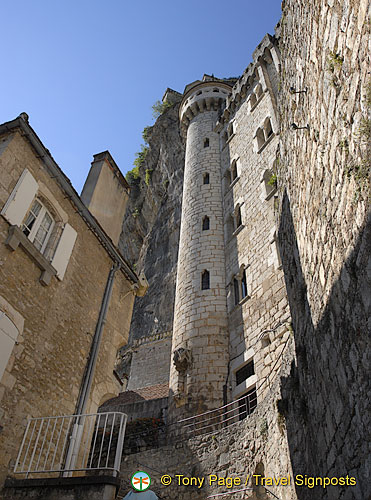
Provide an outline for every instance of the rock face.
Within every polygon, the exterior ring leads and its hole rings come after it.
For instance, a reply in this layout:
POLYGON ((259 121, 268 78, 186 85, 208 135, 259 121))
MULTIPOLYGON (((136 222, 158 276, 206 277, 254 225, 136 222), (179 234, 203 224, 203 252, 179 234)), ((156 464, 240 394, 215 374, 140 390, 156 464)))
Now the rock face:
POLYGON ((149 283, 147 295, 135 301, 131 327, 131 341, 172 330, 177 262, 181 207, 185 150, 180 133, 178 116, 179 104, 175 103, 162 114, 147 132, 149 150, 139 170, 140 179, 132 180, 130 198, 124 222, 119 246, 123 253, 139 272, 143 270, 149 283))

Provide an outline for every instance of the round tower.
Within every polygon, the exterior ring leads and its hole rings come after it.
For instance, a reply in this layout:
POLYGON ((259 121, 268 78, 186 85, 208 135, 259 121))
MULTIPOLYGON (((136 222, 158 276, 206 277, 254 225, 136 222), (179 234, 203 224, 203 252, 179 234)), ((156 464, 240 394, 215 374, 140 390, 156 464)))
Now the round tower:
POLYGON ((202 82, 196 82, 187 87, 179 110, 182 129, 186 137, 186 150, 180 237, 172 345, 172 359, 170 377, 171 412, 173 416, 184 415, 192 415, 223 405, 223 387, 226 383, 228 366, 228 346, 223 211, 219 138, 218 133, 214 131, 220 109, 232 89, 228 84, 205 76, 202 82))

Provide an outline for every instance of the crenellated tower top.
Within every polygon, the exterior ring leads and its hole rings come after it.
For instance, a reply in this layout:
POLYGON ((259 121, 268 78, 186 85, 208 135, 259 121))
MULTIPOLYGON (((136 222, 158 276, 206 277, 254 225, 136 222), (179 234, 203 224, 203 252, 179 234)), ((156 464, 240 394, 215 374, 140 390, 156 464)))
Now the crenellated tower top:
POLYGON ((235 79, 227 80, 221 80, 205 74, 203 77, 202 81, 198 80, 186 86, 184 92, 183 98, 179 110, 179 116, 183 135, 185 135, 189 124, 195 116, 206 111, 217 110, 223 106, 227 98, 231 93, 235 79))

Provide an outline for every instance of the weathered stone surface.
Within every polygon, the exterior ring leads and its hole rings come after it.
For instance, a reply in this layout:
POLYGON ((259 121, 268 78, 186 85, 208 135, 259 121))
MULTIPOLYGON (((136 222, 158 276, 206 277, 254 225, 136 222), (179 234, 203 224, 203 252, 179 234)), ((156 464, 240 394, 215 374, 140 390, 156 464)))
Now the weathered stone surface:
POLYGON ((185 149, 180 134, 178 118, 179 104, 175 104, 160 116, 148 134, 149 150, 144 163, 140 168, 140 182, 133 185, 125 218, 119 246, 130 262, 135 265, 138 272, 144 270, 150 289, 145 297, 136 299, 133 313, 130 336, 132 340, 172 330, 179 234, 185 149), (149 183, 145 182, 146 170, 151 171, 149 183))
MULTIPOLYGON (((4 205, 26 166, 38 183, 45 185, 77 234, 77 239, 62 282, 56 278, 54 272, 47 287, 40 283, 40 262, 32 258, 32 253, 39 253, 39 261, 45 262, 45 257, 35 248, 26 252, 20 244, 14 251, 4 245, 9 233, 9 223, 0 216, 0 311, 6 313, 20 331, 0 383, 1 418, 0 447, 0 485, 7 473, 12 470, 27 422, 27 417, 41 417, 74 414, 78 398, 81 382, 88 359, 109 272, 112 266, 112 259, 56 181, 46 169, 41 159, 35 153, 25 136, 17 130, 5 137, 0 158, 0 207, 4 205)), ((118 348, 128 340, 130 314, 134 299, 132 284, 121 271, 117 271, 89 399, 86 412, 95 412, 99 405, 119 392, 120 386, 112 374, 118 348)))

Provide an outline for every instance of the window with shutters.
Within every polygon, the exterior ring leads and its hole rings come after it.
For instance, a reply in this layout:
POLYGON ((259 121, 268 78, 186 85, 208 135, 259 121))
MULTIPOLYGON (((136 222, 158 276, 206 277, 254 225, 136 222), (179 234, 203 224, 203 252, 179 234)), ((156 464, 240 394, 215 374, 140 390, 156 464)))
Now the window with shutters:
POLYGON ((6 313, 0 310, 0 380, 5 370, 10 357, 14 346, 17 341, 19 333, 20 333, 18 329, 11 319, 7 315, 6 313))
POLYGON ((76 231, 67 223, 67 215, 48 188, 42 182, 38 183, 28 169, 25 169, 1 211, 1 215, 9 222, 10 226, 6 244, 9 249, 14 251, 20 245, 37 261, 40 268, 44 271, 40 280, 45 285, 49 284, 51 277, 54 273, 62 281, 77 237, 76 231))

